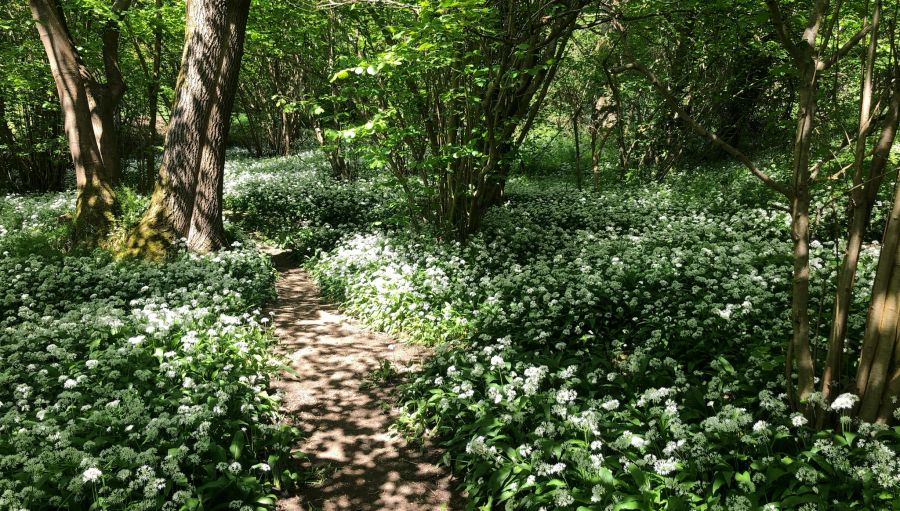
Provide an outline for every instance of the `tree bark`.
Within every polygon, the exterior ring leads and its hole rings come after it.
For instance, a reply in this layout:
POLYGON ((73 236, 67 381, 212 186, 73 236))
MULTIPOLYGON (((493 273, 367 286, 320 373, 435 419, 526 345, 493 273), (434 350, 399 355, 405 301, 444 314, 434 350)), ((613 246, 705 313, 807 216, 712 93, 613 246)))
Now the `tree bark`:
POLYGON ((805 402, 814 390, 815 369, 810 344, 810 331, 808 311, 810 270, 809 265, 809 236, 810 172, 809 168, 811 139, 816 109, 816 77, 814 64, 801 69, 801 81, 799 93, 799 107, 796 132, 794 141, 793 184, 791 198, 791 212, 792 216, 791 235, 793 243, 793 279, 791 312, 793 329, 792 344, 793 361, 787 359, 787 364, 796 363, 798 379, 796 392, 800 402, 805 402))
POLYGON ((226 143, 242 54, 250 0, 223 2, 212 0, 189 0, 186 4, 186 39, 172 117, 168 132, 158 180, 148 209, 129 238, 127 254, 161 258, 178 239, 185 239, 189 249, 196 252, 207 252, 223 247, 225 243, 221 202, 226 143))
MULTIPOLYGON (((113 222, 117 209, 117 202, 113 187, 119 174, 118 148, 112 118, 124 88, 118 69, 117 56, 109 52, 117 52, 117 29, 108 25, 104 33, 104 61, 108 83, 104 86, 97 81, 83 63, 70 34, 60 4, 49 0, 30 0, 29 4, 48 59, 60 101, 66 135, 76 174, 77 193, 75 219, 75 238, 92 244, 106 234, 113 222)), ((127 9, 127 3, 116 4, 127 9)))
POLYGON ((880 257, 874 283, 856 381, 856 391, 861 400, 857 416, 866 422, 890 423, 900 392, 900 326, 897 321, 900 317, 900 247, 900 179, 895 188, 894 204, 885 229, 880 257))
POLYGON ((580 109, 572 117, 573 134, 574 138, 575 154, 575 160, 574 162, 577 189, 582 190, 584 178, 581 161, 580 134, 579 131, 580 109))
POLYGON ((163 23, 161 10, 162 6, 162 0, 156 0, 155 6, 157 10, 157 15, 155 21, 152 69, 148 89, 148 143, 145 149, 145 161, 146 171, 145 182, 146 190, 152 190, 157 175, 155 165, 155 143, 158 135, 157 130, 161 73, 162 45, 163 33, 163 23))
MULTIPOLYGON (((849 306, 852 300, 854 283, 864 235, 870 223, 871 213, 883 180, 889 154, 895 139, 900 119, 900 66, 896 66, 894 72, 893 88, 890 104, 880 137, 875 146, 873 156, 866 174, 862 172, 862 165, 865 149, 857 150, 856 162, 857 166, 853 179, 851 224, 846 248, 840 272, 836 293, 832 327, 829 338, 829 358, 823 374, 822 391, 827 403, 831 393, 831 387, 840 377, 842 369, 842 358, 849 314, 849 306)), ((861 115, 860 137, 864 138, 868 130, 866 124, 870 121, 861 115)))
POLYGON ((604 148, 609 137, 615 128, 616 122, 616 116, 615 109, 611 104, 611 98, 599 94, 594 103, 591 115, 591 123, 590 128, 591 142, 592 185, 594 191, 600 191, 600 179, 601 177, 600 160, 604 148), (604 132, 601 137, 600 130, 604 132))

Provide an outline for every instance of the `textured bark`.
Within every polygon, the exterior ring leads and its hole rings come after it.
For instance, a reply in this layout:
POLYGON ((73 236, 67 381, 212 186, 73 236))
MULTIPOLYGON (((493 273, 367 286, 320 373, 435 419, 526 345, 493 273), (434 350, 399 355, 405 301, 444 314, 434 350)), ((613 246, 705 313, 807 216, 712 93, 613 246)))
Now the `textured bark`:
POLYGON ((225 243, 221 203, 226 141, 235 94, 250 1, 244 0, 229 2, 210 0, 188 0, 186 7, 186 38, 173 111, 158 179, 149 208, 129 239, 127 253, 159 258, 179 239, 185 239, 190 250, 204 252, 221 248, 225 243))
POLYGON ((800 402, 804 402, 814 391, 815 370, 810 344, 810 329, 808 312, 810 271, 809 264, 809 222, 810 150, 816 107, 816 76, 815 67, 810 56, 808 65, 801 66, 801 81, 799 95, 799 107, 796 132, 794 142, 793 183, 791 199, 793 258, 792 317, 793 330, 792 341, 793 360, 796 364, 798 379, 796 392, 800 402))
POLYGON ((893 86, 893 90, 887 115, 867 173, 863 173, 860 168, 854 175, 853 206, 850 231, 839 278, 832 328, 829 340, 829 353, 828 364, 823 374, 822 390, 827 402, 830 395, 830 389, 840 376, 842 369, 842 358, 854 282, 864 235, 870 223, 871 213, 884 177, 889 154, 894 142, 900 121, 900 66, 896 66, 893 86))
MULTIPOLYGON (((868 195, 863 189, 863 166, 866 149, 866 137, 869 131, 870 118, 872 114, 873 76, 881 11, 881 1, 876 0, 873 18, 873 27, 863 65, 861 85, 859 118, 854 162, 853 189, 851 193, 852 206, 848 239, 838 279, 829 338, 828 356, 824 367, 821 388, 824 402, 829 403, 833 387, 841 377, 843 359, 843 350, 856 272, 864 234, 869 221, 869 213, 871 209, 866 200, 868 195)), ((865 190, 873 189, 877 192, 880 182, 879 178, 877 183, 865 183, 865 190)), ((820 418, 820 425, 824 420, 824 413, 820 418)))
POLYGON ((118 150, 111 151, 111 144, 116 145, 112 117, 124 87, 118 74, 117 57, 105 53, 118 49, 108 27, 104 35, 104 58, 107 76, 114 81, 105 85, 99 83, 84 65, 68 30, 62 10, 57 2, 46 0, 30 0, 29 4, 48 59, 60 101, 66 135, 76 174, 77 195, 75 219, 75 235, 80 241, 95 242, 105 234, 113 222, 117 207, 116 197, 112 187, 118 175, 118 150))
POLYGON ((857 393, 861 399, 857 415, 864 421, 890 422, 900 394, 900 320, 900 236, 900 179, 895 188, 894 204, 885 230, 879 262, 876 273, 856 381, 857 393))

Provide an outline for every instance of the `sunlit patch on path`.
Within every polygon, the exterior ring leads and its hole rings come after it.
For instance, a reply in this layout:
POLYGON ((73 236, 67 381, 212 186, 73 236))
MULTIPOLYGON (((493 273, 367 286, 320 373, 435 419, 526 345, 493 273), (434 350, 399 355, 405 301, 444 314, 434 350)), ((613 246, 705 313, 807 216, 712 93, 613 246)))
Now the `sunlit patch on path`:
POLYGON ((341 510, 425 510, 461 508, 460 499, 450 491, 453 483, 446 469, 435 465, 435 450, 410 444, 389 428, 395 416, 389 386, 371 380, 372 375, 387 359, 396 370, 415 364, 425 353, 422 348, 395 342, 384 336, 372 333, 352 323, 332 307, 320 300, 316 286, 301 270, 282 268, 283 272, 277 284, 278 301, 269 309, 284 352, 297 374, 286 374, 275 384, 282 393, 288 416, 307 436, 297 448, 309 456, 306 468, 323 470, 322 485, 299 488, 298 494, 279 501, 278 509, 286 511, 341 510))

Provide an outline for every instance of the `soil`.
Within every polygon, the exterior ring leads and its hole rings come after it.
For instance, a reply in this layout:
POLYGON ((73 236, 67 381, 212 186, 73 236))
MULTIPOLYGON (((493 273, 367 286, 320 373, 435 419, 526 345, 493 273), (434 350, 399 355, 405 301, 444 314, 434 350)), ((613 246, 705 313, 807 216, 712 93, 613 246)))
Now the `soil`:
POLYGON ((447 468, 437 466, 439 451, 427 442, 408 442, 390 427, 398 415, 393 395, 394 383, 428 356, 427 348, 395 341, 386 336, 369 331, 343 315, 333 306, 323 301, 315 284, 303 271, 273 257, 282 272, 277 283, 278 299, 269 309, 280 343, 280 351, 289 358, 295 374, 286 372, 273 384, 281 393, 287 420, 303 432, 304 440, 296 447, 307 456, 298 467, 305 473, 320 474, 321 483, 302 487, 278 502, 278 509, 283 511, 380 510, 453 510, 465 507, 461 497, 452 490, 456 483, 447 468), (389 372, 395 376, 388 379, 376 377, 389 372), (391 370, 382 372, 384 361, 390 364, 391 370))

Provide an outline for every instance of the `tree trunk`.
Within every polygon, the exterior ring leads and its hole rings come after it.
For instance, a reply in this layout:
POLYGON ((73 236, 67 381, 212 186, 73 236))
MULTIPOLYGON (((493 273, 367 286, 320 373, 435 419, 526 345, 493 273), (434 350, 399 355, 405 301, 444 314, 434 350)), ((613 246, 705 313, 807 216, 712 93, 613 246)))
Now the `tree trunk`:
POLYGON ((900 226, 900 179, 895 188, 894 204, 885 229, 878 267, 876 272, 856 381, 857 393, 861 399, 857 415, 864 421, 890 422, 900 394, 900 328, 898 321, 900 317, 900 226))
POLYGON ((600 179, 601 177, 600 160, 604 148, 608 139, 615 128, 616 121, 615 106, 611 104, 612 98, 601 95, 598 95, 594 103, 591 115, 591 123, 590 127, 591 141, 591 155, 593 186, 594 191, 600 191, 600 179), (603 130, 602 139, 599 131, 603 130))
POLYGON ((207 252, 223 247, 225 243, 221 204, 226 142, 237 84, 250 1, 217 2, 213 0, 188 0, 186 6, 186 39, 172 117, 168 132, 158 180, 148 209, 129 239, 127 253, 160 258, 179 239, 185 239, 189 249, 196 252, 207 252))
POLYGON ((317 142, 320 148, 326 155, 330 165, 332 177, 339 180, 349 180, 353 177, 348 164, 346 160, 340 152, 340 141, 335 141, 333 146, 329 145, 323 128, 320 121, 317 118, 314 122, 314 134, 317 142))
POLYGON ((793 257, 792 318, 793 332, 791 347, 792 357, 788 357, 787 364, 796 363, 798 379, 796 394, 800 402, 805 402, 814 390, 815 369, 810 346, 810 331, 808 311, 810 270, 809 265, 809 223, 810 149, 816 106, 816 74, 814 61, 811 57, 801 69, 801 82, 799 94, 799 107, 794 145, 793 174, 793 184, 791 198, 793 257))
MULTIPOLYGON (((890 106, 879 140, 876 144, 867 174, 863 173, 861 167, 865 149, 857 155, 858 168, 854 176, 853 204, 848 241, 841 267, 835 301, 832 327, 829 338, 829 355, 828 362, 823 374, 822 389, 826 404, 831 394, 831 387, 840 378, 842 367, 842 357, 849 314, 849 306, 852 300, 854 283, 864 235, 870 223, 871 213, 884 177, 884 172, 900 121, 900 66, 896 67, 890 106)), ((864 138, 867 130, 860 130, 860 136, 864 138)))
MULTIPOLYGON (((60 101, 66 135, 76 174, 77 193, 75 219, 75 236, 77 240, 92 243, 97 241, 109 230, 117 211, 117 202, 113 186, 118 175, 118 151, 110 149, 116 142, 111 117, 121 95, 121 82, 104 86, 99 84, 84 65, 69 32, 61 9, 57 3, 46 0, 30 0, 29 4, 48 59, 60 101)), ((115 49, 113 38, 104 34, 104 53, 115 49)), ((104 54, 104 62, 110 66, 118 59, 104 54)), ((107 79, 116 72, 107 68, 107 79)))
POLYGON ((573 131, 575 151, 575 160, 574 164, 575 168, 576 184, 578 189, 581 190, 583 186, 583 181, 584 179, 581 162, 581 154, 579 130, 579 126, 580 110, 573 115, 572 120, 573 131))
POLYGON ((163 23, 161 10, 162 6, 162 0, 156 0, 157 16, 155 20, 152 71, 148 88, 148 143, 145 149, 145 163, 146 169, 145 184, 146 190, 153 190, 156 174, 155 161, 155 145, 157 137, 158 108, 161 76, 162 43, 163 35, 163 23))

